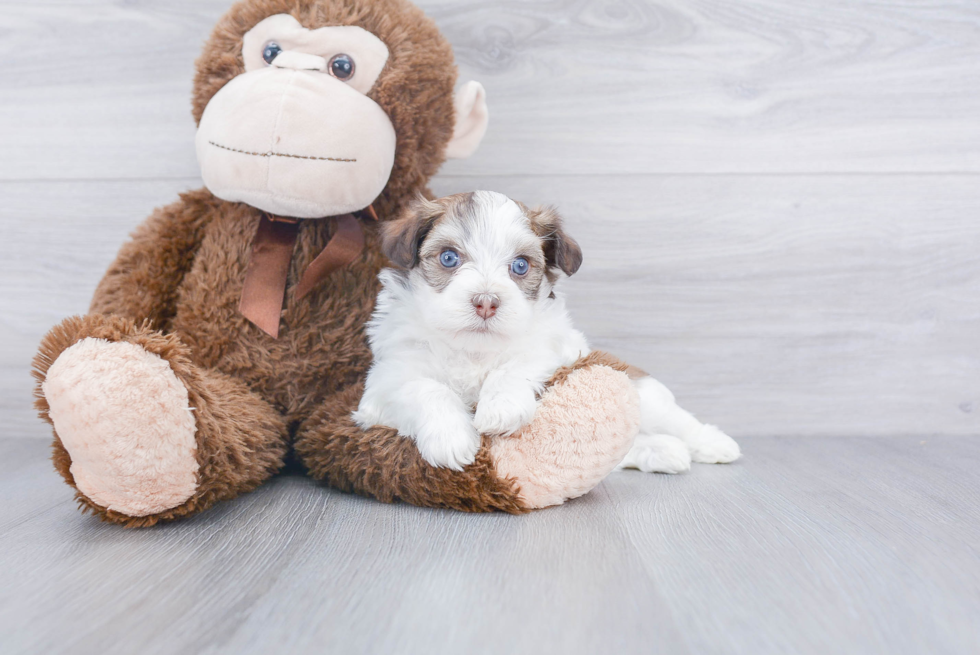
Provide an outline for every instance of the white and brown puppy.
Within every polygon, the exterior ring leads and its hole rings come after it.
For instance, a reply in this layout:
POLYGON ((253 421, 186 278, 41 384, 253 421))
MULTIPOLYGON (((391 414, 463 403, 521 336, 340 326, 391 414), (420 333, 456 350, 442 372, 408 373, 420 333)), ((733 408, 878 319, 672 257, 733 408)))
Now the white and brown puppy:
MULTIPOLYGON (((563 231, 560 216, 551 209, 532 210, 498 193, 478 191, 432 201, 418 200, 402 218, 386 225, 381 247, 398 269, 385 269, 380 276, 383 287, 367 331, 374 358, 359 407, 352 416, 359 426, 386 425, 415 440, 421 455, 433 465, 459 469, 474 461, 482 434, 501 435, 513 433, 531 421, 544 384, 560 366, 570 365, 590 350, 584 335, 573 327, 561 295, 553 288, 559 277, 576 273, 583 259, 578 244, 563 231)), ((641 434, 622 465, 648 471, 674 473, 689 469, 691 461, 731 462, 740 455, 737 443, 716 428, 702 424, 678 406, 669 390, 648 376, 636 382, 641 401, 641 434)))

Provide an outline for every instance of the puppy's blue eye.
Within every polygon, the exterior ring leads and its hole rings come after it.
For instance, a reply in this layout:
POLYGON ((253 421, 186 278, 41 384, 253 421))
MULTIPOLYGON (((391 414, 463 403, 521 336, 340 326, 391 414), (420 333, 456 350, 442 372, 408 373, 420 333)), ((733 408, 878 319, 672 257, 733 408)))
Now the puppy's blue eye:
POLYGON ((282 52, 282 48, 275 42, 270 42, 265 47, 263 51, 263 58, 266 63, 271 65, 274 59, 282 52))
POLYGON ((529 268, 529 264, 527 260, 523 257, 518 257, 513 261, 511 266, 511 270, 515 275, 519 276, 523 276, 528 273, 529 268))
POLYGON ((440 255, 440 263, 447 268, 455 268, 459 263, 459 254, 452 250, 445 250, 440 255))

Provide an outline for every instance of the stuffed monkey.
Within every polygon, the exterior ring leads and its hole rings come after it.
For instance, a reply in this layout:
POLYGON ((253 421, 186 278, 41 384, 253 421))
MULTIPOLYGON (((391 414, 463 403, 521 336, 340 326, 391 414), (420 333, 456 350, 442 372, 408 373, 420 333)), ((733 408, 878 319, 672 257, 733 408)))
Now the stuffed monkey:
POLYGON ((426 184, 447 156, 464 157, 475 151, 487 127, 483 87, 471 81, 454 93, 456 72, 451 49, 434 24, 406 0, 243 0, 218 22, 198 62, 193 94, 197 154, 206 188, 182 194, 177 202, 153 212, 122 248, 95 291, 89 314, 65 320, 46 335, 35 360, 36 400, 41 417, 53 425, 55 467, 76 492, 81 508, 124 526, 144 526, 191 515, 253 489, 278 472, 292 450, 311 476, 331 486, 383 500, 463 510, 520 512, 556 504, 588 492, 623 459, 638 429, 637 398, 622 363, 599 352, 556 374, 531 424, 515 436, 486 438, 475 462, 461 471, 432 467, 421 459, 412 441, 385 427, 362 431, 351 420, 371 358, 364 332, 378 289, 377 274, 387 263, 378 248, 378 222, 391 220, 418 194, 430 196, 426 184))

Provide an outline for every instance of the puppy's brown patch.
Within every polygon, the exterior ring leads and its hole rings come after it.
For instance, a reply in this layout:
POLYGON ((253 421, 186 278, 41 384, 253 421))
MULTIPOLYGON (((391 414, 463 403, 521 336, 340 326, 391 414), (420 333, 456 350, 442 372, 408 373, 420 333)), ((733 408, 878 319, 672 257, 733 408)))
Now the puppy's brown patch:
POLYGON ((526 258, 529 264, 529 271, 523 276, 519 276, 511 272, 511 277, 527 298, 531 300, 537 300, 539 296, 542 284, 547 273, 546 259, 544 253, 543 244, 539 244, 537 249, 533 251, 522 252, 520 255, 526 258))
MULTIPOLYGON (((569 276, 573 275, 580 268, 583 261, 582 251, 577 242, 564 231, 563 220, 554 207, 543 207, 531 209, 522 203, 517 202, 529 220, 532 230, 544 239, 544 251, 548 269, 557 268, 569 276)), ((548 277, 553 282, 554 278, 548 277)))
POLYGON ((440 292, 448 286, 458 267, 446 268, 440 261, 441 254, 447 250, 454 250, 460 257, 459 267, 468 259, 463 243, 444 235, 436 236, 432 231, 437 227, 451 222, 464 237, 459 241, 464 241, 469 232, 470 221, 466 219, 474 216, 476 209, 475 194, 470 192, 448 196, 437 201, 442 207, 442 213, 434 223, 419 246, 417 264, 427 284, 431 287, 440 292))
POLYGON ((397 266, 405 269, 412 268, 419 264, 421 247, 427 236, 434 226, 448 215, 455 214, 461 207, 472 206, 474 193, 469 192, 432 200, 419 196, 406 207, 399 218, 382 225, 381 236, 381 250, 390 261, 397 266))

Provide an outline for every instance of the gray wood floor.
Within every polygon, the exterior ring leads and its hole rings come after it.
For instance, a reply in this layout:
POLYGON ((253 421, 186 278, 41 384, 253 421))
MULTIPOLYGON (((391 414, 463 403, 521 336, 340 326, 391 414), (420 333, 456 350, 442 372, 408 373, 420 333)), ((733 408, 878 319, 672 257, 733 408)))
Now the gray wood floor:
POLYGON ((970 654, 980 652, 980 483, 980 440, 965 437, 899 438, 745 438, 745 460, 729 466, 699 466, 679 477, 616 472, 591 494, 565 506, 524 516, 477 515, 386 505, 317 487, 301 476, 284 476, 254 493, 182 523, 134 532, 106 525, 77 513, 69 489, 51 473, 45 443, 28 439, 0 439, 0 653, 5 653, 505 653, 742 653, 754 655, 805 653, 970 654))
POLYGON ((232 0, 0 0, 0 340, 0 653, 497 652, 540 653, 980 653, 980 107, 980 5, 974 0, 830 0, 810 3, 773 0, 421 0, 455 46, 462 80, 479 79, 488 89, 492 126, 474 158, 448 164, 433 185, 440 194, 487 187, 529 202, 557 204, 585 249, 586 267, 566 285, 574 318, 596 343, 657 374, 688 408, 739 438, 747 457, 730 467, 698 467, 679 477, 617 473, 579 502, 523 517, 465 515, 380 504, 316 487, 300 476, 283 476, 255 493, 188 521, 145 531, 123 531, 80 515, 47 460, 48 431, 31 410, 29 364, 42 333, 65 316, 84 311, 95 285, 127 233, 156 207, 199 185, 189 107, 193 63, 208 32, 232 0))

